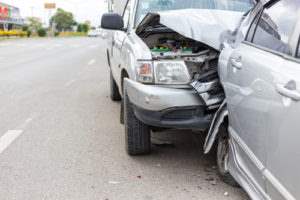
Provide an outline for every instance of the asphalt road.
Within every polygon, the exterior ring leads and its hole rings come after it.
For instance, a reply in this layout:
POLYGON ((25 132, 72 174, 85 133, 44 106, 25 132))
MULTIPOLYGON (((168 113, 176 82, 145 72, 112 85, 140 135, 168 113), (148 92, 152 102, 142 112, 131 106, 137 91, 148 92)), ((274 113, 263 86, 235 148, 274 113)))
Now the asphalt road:
POLYGON ((99 38, 71 38, 69 39, 48 39, 10 40, 0 42, 0 154, 0 200, 172 200, 191 200, 248 199, 243 191, 223 184, 217 177, 213 155, 205 156, 202 152, 203 137, 197 133, 183 132, 168 132, 153 136, 159 138, 173 143, 173 145, 153 146, 153 152, 150 156, 130 157, 124 151, 124 133, 123 126, 119 124, 119 104, 111 102, 109 98, 109 73, 104 52, 105 43, 99 38))

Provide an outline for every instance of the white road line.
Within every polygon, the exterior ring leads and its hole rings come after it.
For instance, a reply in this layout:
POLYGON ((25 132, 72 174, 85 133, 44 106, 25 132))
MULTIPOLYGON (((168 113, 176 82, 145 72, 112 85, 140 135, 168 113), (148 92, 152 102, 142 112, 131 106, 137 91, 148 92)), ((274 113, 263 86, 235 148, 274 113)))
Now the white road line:
POLYGON ((25 129, 33 120, 34 117, 35 119, 35 115, 32 115, 32 118, 29 118, 24 121, 21 125, 16 128, 18 129, 13 130, 9 130, 1 137, 0 138, 0 154, 8 148, 19 136, 23 133, 25 129))
POLYGON ((118 181, 109 181, 109 184, 112 184, 117 185, 115 184, 120 184, 120 182, 118 181))
POLYGON ((89 66, 94 64, 96 61, 97 60, 93 59, 89 61, 88 64, 89 66))
POLYGON ((68 81, 65 85, 65 87, 68 87, 72 85, 76 80, 75 79, 68 81))
POLYGON ((10 130, 6 132, 0 139, 0 154, 12 144, 14 140, 16 140, 23 132, 23 130, 10 130))
POLYGON ((29 123, 31 123, 33 120, 33 118, 30 118, 26 119, 24 123, 19 126, 18 129, 25 129, 29 123))

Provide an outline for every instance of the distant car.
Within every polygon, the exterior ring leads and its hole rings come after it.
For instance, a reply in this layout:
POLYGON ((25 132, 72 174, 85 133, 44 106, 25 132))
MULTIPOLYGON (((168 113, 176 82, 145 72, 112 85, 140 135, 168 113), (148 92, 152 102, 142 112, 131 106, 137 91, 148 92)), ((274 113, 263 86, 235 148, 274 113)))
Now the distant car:
POLYGON ((96 29, 94 30, 89 30, 87 34, 88 37, 96 37, 100 36, 100 31, 96 29))
POLYGON ((109 34, 108 35, 108 31, 103 29, 99 29, 99 36, 103 39, 107 39, 109 34))
POLYGON ((300 136, 300 125, 299 121, 300 109, 300 17, 300 0, 272 0, 268 2, 260 1, 242 22, 240 28, 234 33, 235 37, 224 44, 224 48, 219 57, 219 76, 226 95, 226 100, 220 108, 215 117, 205 144, 205 152, 209 151, 217 139, 218 143, 217 160, 219 171, 223 179, 228 183, 235 184, 234 179, 244 188, 252 199, 293 200, 300 199, 300 175, 299 171, 300 161, 300 152, 299 148, 300 136))

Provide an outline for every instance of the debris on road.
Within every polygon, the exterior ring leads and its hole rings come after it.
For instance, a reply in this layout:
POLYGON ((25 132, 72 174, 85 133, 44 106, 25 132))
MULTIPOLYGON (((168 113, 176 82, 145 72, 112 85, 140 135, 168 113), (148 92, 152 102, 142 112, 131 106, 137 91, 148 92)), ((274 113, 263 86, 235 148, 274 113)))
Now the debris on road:
POLYGON ((120 182, 116 181, 109 181, 109 184, 115 184, 113 185, 120 184, 120 182))
POLYGON ((213 177, 209 177, 204 180, 208 181, 211 185, 217 185, 217 179, 213 177))

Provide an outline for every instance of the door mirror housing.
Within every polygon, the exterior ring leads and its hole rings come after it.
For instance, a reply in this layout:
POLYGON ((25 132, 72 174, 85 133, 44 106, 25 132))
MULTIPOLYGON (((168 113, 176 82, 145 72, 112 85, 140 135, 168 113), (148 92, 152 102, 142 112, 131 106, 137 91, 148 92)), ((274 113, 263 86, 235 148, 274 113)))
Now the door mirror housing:
POLYGON ((120 14, 112 13, 105 13, 107 14, 103 14, 101 21, 101 28, 111 30, 124 30, 124 24, 122 16, 118 15, 120 14))

